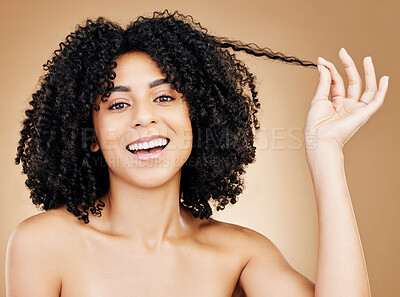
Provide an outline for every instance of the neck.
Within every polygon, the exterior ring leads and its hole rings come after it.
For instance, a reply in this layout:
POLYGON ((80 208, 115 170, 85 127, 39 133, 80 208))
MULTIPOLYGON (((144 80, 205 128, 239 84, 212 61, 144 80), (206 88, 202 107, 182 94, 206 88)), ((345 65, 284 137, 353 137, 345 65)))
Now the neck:
POLYGON ((106 232, 110 234, 127 238, 133 239, 144 245, 147 249, 154 249, 160 246, 167 241, 180 236, 188 232, 190 222, 194 219, 188 211, 181 207, 179 203, 180 185, 180 179, 181 175, 179 171, 171 180, 164 184, 153 188, 144 188, 134 185, 114 176, 110 172, 110 187, 108 193, 101 198, 105 205, 102 211, 102 216, 96 220, 101 221, 102 229, 106 232))

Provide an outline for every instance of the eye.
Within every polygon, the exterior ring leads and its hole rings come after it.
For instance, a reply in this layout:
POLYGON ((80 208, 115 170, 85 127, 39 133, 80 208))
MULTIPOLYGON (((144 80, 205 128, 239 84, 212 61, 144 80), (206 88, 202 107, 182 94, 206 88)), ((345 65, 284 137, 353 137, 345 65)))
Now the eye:
POLYGON ((121 109, 125 106, 123 105, 129 105, 126 103, 122 102, 118 102, 112 105, 107 109, 112 110, 121 109))
POLYGON ((156 100, 160 99, 160 102, 167 102, 175 100, 174 98, 167 95, 162 95, 158 97, 154 100, 156 100), (168 100, 169 99, 171 100, 168 100))

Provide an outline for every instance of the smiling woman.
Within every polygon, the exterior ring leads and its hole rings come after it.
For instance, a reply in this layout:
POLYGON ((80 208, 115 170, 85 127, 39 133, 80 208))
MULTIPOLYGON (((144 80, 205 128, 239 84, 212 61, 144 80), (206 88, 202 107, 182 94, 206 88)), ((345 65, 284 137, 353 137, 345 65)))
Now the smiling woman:
MULTIPOLYGON (((120 56, 115 60, 118 66, 114 69, 116 77, 113 81, 115 86, 111 91, 107 101, 93 115, 93 124, 98 139, 92 143, 91 152, 100 150, 109 168, 109 177, 112 182, 122 181, 132 186, 147 188, 146 192, 158 186, 170 183, 173 176, 179 186, 180 170, 189 157, 192 150, 192 130, 188 103, 163 77, 164 75, 149 55, 143 52, 130 52, 120 56)), ((95 104, 101 105, 100 95, 95 104)))
POLYGON ((103 18, 88 21, 68 36, 44 67, 47 72, 43 77, 40 89, 32 95, 31 110, 27 110, 16 161, 23 164, 33 203, 47 210, 65 205, 68 210, 86 223, 90 222, 88 209, 94 215, 99 215, 104 205, 101 198, 110 191, 110 163, 115 162, 116 166, 122 166, 121 158, 105 160, 108 147, 121 148, 140 137, 156 133, 174 133, 170 148, 178 149, 181 145, 178 140, 188 146, 186 133, 193 134, 192 149, 188 160, 179 160, 177 165, 182 171, 180 186, 177 190, 194 217, 209 218, 212 214, 210 203, 214 203, 217 210, 222 210, 228 203, 235 203, 238 195, 242 192, 244 167, 254 161, 255 153, 253 128, 260 128, 256 114, 260 107, 252 73, 227 48, 290 63, 313 67, 317 65, 268 50, 211 35, 190 17, 176 13, 170 14, 167 10, 161 13, 154 13, 152 18, 140 17, 125 29, 103 18), (102 142, 103 148, 95 153, 89 149, 95 135, 101 142, 105 132, 111 138, 123 133, 124 146, 117 146, 102 142), (155 93, 176 99, 168 103, 161 102, 166 98, 156 100, 155 93), (168 126, 170 121, 186 131, 175 130, 168 126), (160 117, 147 127, 148 117, 160 117), (139 72, 139 68, 152 73, 145 77, 139 72), (157 123, 168 113, 168 122, 157 123), (124 124, 127 131, 120 131, 119 123, 124 124), (108 105, 100 108, 101 104, 108 101, 108 105), (102 127, 96 130, 95 121, 102 127), (110 102, 119 106, 111 107, 110 102), (184 133, 177 138, 176 133, 184 133), (188 110, 182 110, 185 105, 188 110), (218 161, 219 166, 213 166, 218 161))
MULTIPOLYGON (((322 216, 323 230, 318 270, 319 283, 314 284, 290 266, 279 250, 268 238, 248 228, 213 220, 212 204, 218 211, 235 202, 243 190, 243 174, 247 165, 255 160, 254 130, 260 127, 255 113, 260 108, 253 75, 232 51, 242 51, 252 55, 315 68, 315 64, 263 48, 211 35, 190 17, 165 11, 150 18, 140 17, 125 29, 107 19, 88 20, 67 37, 44 67, 46 71, 39 89, 32 96, 31 109, 27 110, 17 152, 16 163, 22 163, 33 203, 46 211, 22 221, 10 237, 7 252, 6 283, 8 297, 25 296, 57 297, 96 296, 191 296, 195 297, 266 296, 337 296, 341 287, 366 297, 367 288, 362 253, 345 192, 339 148, 359 124, 351 113, 358 112, 370 116, 382 102, 387 86, 383 80, 376 97, 364 96, 360 104, 353 86, 350 90, 354 100, 344 98, 342 81, 332 63, 320 61, 320 81, 307 121, 307 130, 316 132, 319 148, 307 154, 317 191, 319 211, 334 210, 335 219, 329 219, 329 214, 322 216), (344 258, 347 262, 343 265, 345 280, 333 267, 344 258), (333 102, 328 100, 331 81, 335 81, 333 102), (336 193, 336 200, 323 198, 336 193), (356 248, 349 250, 344 243, 350 243, 356 248), (338 129, 346 121, 346 129, 338 129)), ((353 83, 357 73, 350 57, 341 51, 341 58, 353 83)), ((369 91, 374 89, 374 75, 372 62, 366 61, 369 91)))

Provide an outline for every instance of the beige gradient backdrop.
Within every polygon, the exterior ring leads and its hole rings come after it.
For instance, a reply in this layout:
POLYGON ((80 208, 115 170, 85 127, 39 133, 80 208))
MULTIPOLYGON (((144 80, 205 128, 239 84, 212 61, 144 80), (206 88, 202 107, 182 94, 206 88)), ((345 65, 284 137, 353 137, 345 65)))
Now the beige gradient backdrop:
MULTIPOLYGON (((321 56, 334 62, 344 75, 337 53, 342 46, 352 55, 361 71, 363 56, 372 55, 378 76, 390 75, 390 85, 384 106, 352 138, 344 147, 347 179, 364 248, 373 296, 400 296, 400 221, 399 217, 400 199, 400 136, 398 130, 400 126, 399 70, 400 36, 399 6, 396 0, 366 1, 322 1, 318 0, 296 1, 184 1, 98 1, 38 1, 9 1, 1 3, 1 70, 0 129, 1 133, 0 214, 0 295, 5 297, 4 280, 4 262, 8 238, 17 224, 38 211, 31 203, 24 183, 25 177, 20 174, 21 168, 13 164, 21 121, 28 97, 34 90, 44 64, 68 33, 87 17, 105 16, 124 25, 142 14, 149 15, 155 10, 169 9, 192 15, 213 33, 269 47, 300 58, 315 61, 321 56)), ((317 83, 318 75, 316 70, 270 62, 240 54, 257 77, 262 107, 260 114, 261 130, 257 137, 257 161, 249 166, 246 176, 246 188, 238 203, 215 216, 218 219, 250 227, 269 237, 298 271, 315 281, 317 253, 317 216, 312 185, 305 158, 302 131, 309 105, 317 83)))

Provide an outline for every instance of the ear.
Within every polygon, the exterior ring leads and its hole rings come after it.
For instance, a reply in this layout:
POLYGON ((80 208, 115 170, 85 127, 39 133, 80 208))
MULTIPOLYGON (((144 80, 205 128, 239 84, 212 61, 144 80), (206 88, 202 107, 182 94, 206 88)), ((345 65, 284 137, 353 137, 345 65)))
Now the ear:
POLYGON ((100 145, 99 147, 97 139, 94 139, 90 145, 90 149, 92 153, 93 151, 93 153, 98 151, 100 149, 100 145))

